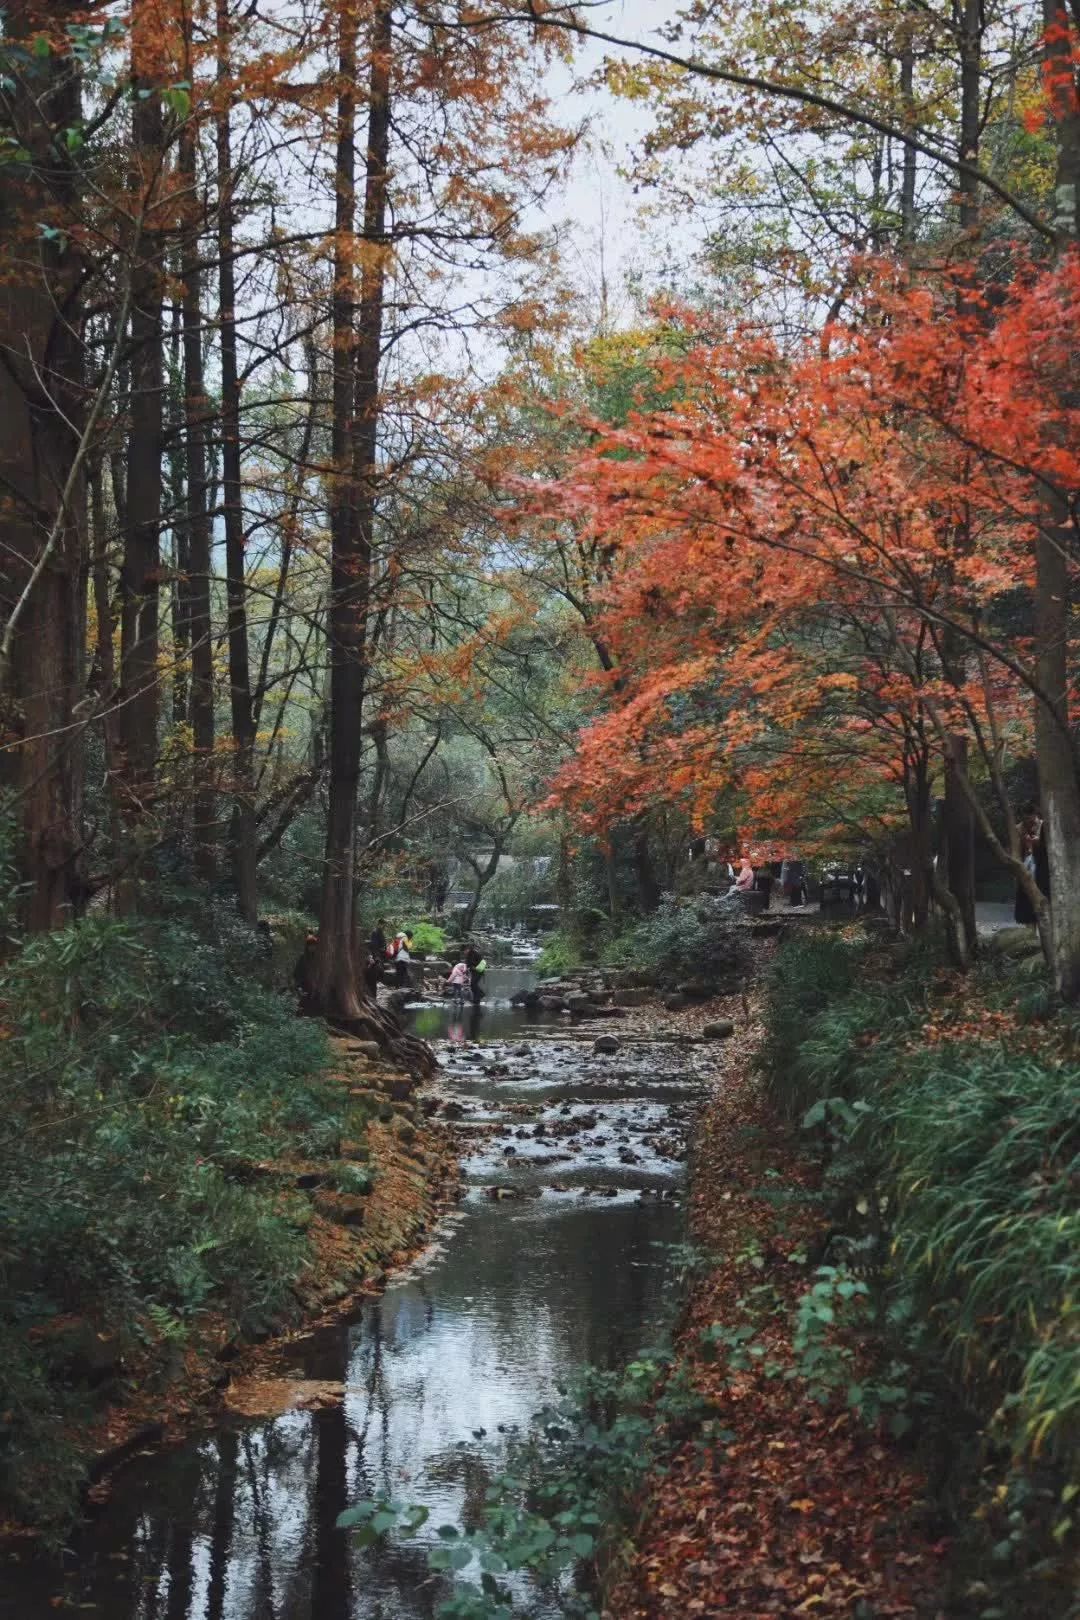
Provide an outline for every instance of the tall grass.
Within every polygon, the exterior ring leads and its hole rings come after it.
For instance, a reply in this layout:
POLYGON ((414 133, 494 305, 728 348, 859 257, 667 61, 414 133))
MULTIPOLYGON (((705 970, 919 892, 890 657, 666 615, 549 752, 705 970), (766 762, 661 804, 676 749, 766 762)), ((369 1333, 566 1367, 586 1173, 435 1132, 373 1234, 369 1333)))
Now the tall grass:
MULTIPOLYGON (((1080 1074, 1070 1025, 1064 1017, 999 1036, 982 1011, 1030 1005, 1030 969, 987 966, 964 984, 940 977, 932 950, 901 956, 863 942, 833 937, 792 943, 779 952, 768 990, 767 1084, 778 1109, 791 1118, 810 1118, 831 1157, 825 1179, 842 1243, 859 1235, 855 1207, 886 1212, 880 1292, 920 1341, 927 1384, 938 1387, 937 1427, 947 1436, 954 1413, 940 1402, 942 1368, 950 1376, 953 1394, 983 1428, 967 1487, 980 1523, 998 1536, 987 1556, 1042 1575, 1060 1593, 1076 1542, 1075 1507, 1080 1501, 1080 1074)), ((1020 1584, 1005 1608, 970 1612, 1026 1615, 1029 1596, 1020 1584)), ((1051 1603, 1042 1613, 1072 1613, 1051 1603)))

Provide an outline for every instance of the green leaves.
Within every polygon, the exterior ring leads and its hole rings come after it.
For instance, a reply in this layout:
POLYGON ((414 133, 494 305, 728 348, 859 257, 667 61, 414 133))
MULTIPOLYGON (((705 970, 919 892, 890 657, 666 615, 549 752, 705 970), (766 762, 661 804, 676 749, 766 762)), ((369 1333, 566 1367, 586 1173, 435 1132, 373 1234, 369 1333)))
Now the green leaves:
MULTIPOLYGON (((355 1540, 369 1546, 391 1531, 400 1530, 407 1535, 413 1535, 426 1525, 430 1515, 428 1508, 414 1504, 403 1504, 381 1499, 362 1500, 340 1514, 336 1522, 338 1529, 353 1531, 355 1540)), ((439 1531, 440 1535, 456 1536, 457 1532, 450 1527, 443 1526, 439 1531)))
POLYGON ((182 121, 188 117, 191 109, 190 83, 182 81, 161 91, 162 101, 178 121, 182 121))
MULTIPOLYGON (((636 1498, 646 1472, 660 1460, 665 1435, 674 1425, 702 1421, 706 1408, 682 1377, 670 1377, 668 1352, 644 1352, 619 1373, 586 1371, 574 1392, 540 1414, 532 1436, 513 1451, 510 1469, 493 1480, 487 1491, 483 1524, 470 1533, 450 1524, 438 1525, 427 1555, 430 1568, 455 1579, 452 1595, 439 1606, 439 1620, 511 1620, 515 1606, 504 1578, 514 1574, 559 1587, 560 1612, 577 1620, 596 1620, 591 1600, 571 1587, 564 1576, 577 1565, 602 1557, 610 1535, 618 1532, 621 1512, 636 1498), (599 1409, 613 1414, 600 1423, 593 1415, 599 1409)), ((355 1504, 337 1522, 367 1545, 385 1534, 413 1535, 427 1524, 427 1511, 380 1499, 355 1504)))

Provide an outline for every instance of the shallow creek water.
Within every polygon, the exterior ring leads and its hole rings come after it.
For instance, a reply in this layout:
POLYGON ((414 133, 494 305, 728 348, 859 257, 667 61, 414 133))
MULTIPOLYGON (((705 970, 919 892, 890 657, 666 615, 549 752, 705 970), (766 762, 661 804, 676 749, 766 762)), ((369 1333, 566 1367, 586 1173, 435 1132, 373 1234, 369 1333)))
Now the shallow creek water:
POLYGON ((271 1420, 237 1422, 132 1464, 115 1478, 109 1499, 74 1546, 66 1570, 9 1564, 0 1573, 0 1614, 7 1620, 41 1620, 58 1612, 57 1600, 107 1620, 409 1620, 431 1616, 444 1592, 428 1576, 424 1540, 361 1549, 334 1526, 339 1511, 359 1499, 383 1495, 430 1507, 431 1526, 473 1518, 511 1442, 561 1383, 588 1362, 608 1366, 654 1340, 672 1268, 666 1246, 680 1239, 681 1135, 701 1097, 698 1050, 628 1039, 614 1056, 593 1055, 591 1043, 502 1007, 487 1007, 475 1023, 437 1007, 413 1011, 414 1027, 436 1042, 443 1066, 435 1087, 459 1118, 467 1192, 430 1251, 349 1319, 289 1344, 281 1356, 281 1374, 345 1382, 345 1402, 317 1411, 292 1411, 271 1420), (511 1187, 516 1197, 495 1200, 487 1189, 511 1187))

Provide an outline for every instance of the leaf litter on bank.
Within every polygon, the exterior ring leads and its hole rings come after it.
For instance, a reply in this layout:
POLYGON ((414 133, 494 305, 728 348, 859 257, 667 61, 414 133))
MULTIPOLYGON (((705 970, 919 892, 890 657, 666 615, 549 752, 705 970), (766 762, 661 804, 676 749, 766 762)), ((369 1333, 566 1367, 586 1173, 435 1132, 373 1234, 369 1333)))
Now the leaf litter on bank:
POLYGON ((711 1431, 679 1440, 663 1472, 649 1482, 631 1549, 611 1582, 604 1620, 674 1620, 683 1616, 796 1616, 939 1620, 944 1545, 929 1538, 919 1524, 926 1486, 914 1461, 888 1436, 872 1429, 855 1413, 817 1402, 797 1372, 790 1324, 809 1283, 804 1257, 821 1238, 821 1213, 812 1198, 815 1180, 790 1133, 770 1114, 753 1067, 761 1034, 755 1004, 751 1023, 737 1018, 736 1036, 717 1057, 714 1094, 701 1119, 694 1152, 690 1235, 709 1263, 695 1284, 679 1334, 678 1359, 715 1415, 711 1431), (702 1337, 716 1324, 731 1330, 750 1321, 745 1300, 753 1288, 767 1304, 753 1313, 754 1356, 711 1358, 702 1337), (763 1196, 763 1182, 792 1193, 779 1216, 776 1200, 763 1196))

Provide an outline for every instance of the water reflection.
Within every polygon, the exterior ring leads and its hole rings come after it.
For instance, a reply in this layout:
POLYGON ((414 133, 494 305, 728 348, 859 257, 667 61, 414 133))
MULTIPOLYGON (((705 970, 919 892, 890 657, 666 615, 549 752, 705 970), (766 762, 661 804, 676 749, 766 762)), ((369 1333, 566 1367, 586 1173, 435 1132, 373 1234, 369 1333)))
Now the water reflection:
POLYGON ((154 1458, 121 1477, 65 1583, 41 1570, 0 1599, 0 1615, 27 1620, 54 1614, 57 1594, 113 1620, 428 1620, 444 1594, 428 1574, 423 1543, 389 1543, 367 1552, 335 1528, 338 1512, 359 1498, 382 1495, 429 1506, 433 1523, 476 1521, 490 1477, 503 1465, 509 1443, 560 1383, 586 1362, 613 1363, 647 1341, 661 1313, 667 1273, 663 1244, 678 1237, 679 1211, 667 1202, 630 1195, 606 1200, 551 1194, 495 1204, 477 1186, 470 1194, 442 1253, 400 1280, 356 1318, 290 1346, 281 1371, 317 1379, 344 1379, 348 1391, 343 1405, 234 1428, 154 1458))

